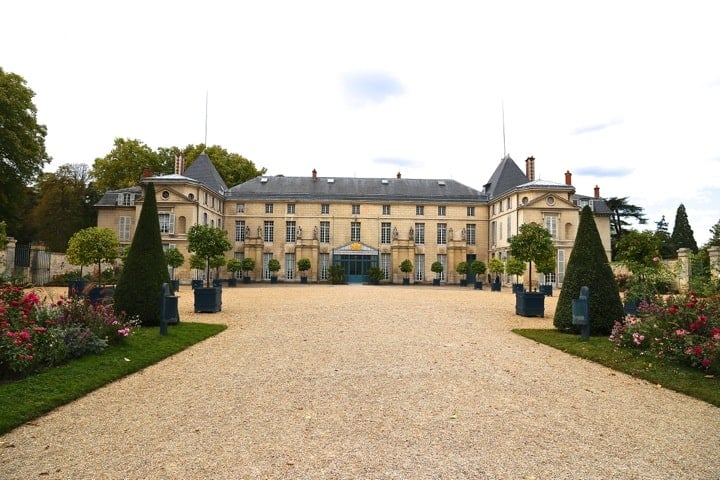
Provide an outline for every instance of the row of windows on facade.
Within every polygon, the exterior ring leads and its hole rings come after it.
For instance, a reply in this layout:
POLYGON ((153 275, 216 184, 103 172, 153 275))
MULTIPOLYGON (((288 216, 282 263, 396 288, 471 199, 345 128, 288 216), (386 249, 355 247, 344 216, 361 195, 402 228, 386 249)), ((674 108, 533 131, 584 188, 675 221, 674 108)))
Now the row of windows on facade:
MULTIPOLYGON (((351 204, 351 215, 360 215, 361 204, 351 204)), ((321 204, 320 214, 325 215, 330 214, 330 204, 321 204)), ((416 215, 420 216, 425 214, 425 205, 416 205, 416 215)), ((442 205, 437 207, 437 216, 446 216, 446 206, 442 205)), ((274 213, 274 204, 268 202, 265 206, 265 213, 270 214, 274 213)), ((382 215, 391 215, 391 205, 385 204, 382 207, 382 215)), ((291 215, 295 213, 295 204, 286 204, 286 213, 291 215)), ((467 216, 475 216, 475 207, 473 206, 466 207, 467 216)), ((245 213, 245 204, 237 204, 237 213, 245 213)))
MULTIPOLYGON (((558 240, 558 227, 557 229, 558 217, 555 215, 546 215, 544 218, 544 225, 550 234, 553 240, 558 240)), ((498 240, 503 240, 503 229, 499 222, 493 220, 490 224, 490 230, 491 244, 496 244, 498 240)), ((512 228, 513 230, 512 217, 508 216, 506 219, 506 239, 508 240, 513 236, 512 228)))
MULTIPOLYGON (((119 193, 117 197, 117 205, 127 207, 135 205, 136 193, 119 193)), ((206 191, 204 194, 204 205, 216 210, 221 213, 222 209, 222 201, 210 195, 206 191)), ((164 189, 161 193, 161 198, 167 201, 170 197, 170 192, 164 189)), ((194 201, 194 195, 191 193, 187 196, 190 201, 194 201)))
MULTIPOLYGON (((285 243, 294 243, 303 236, 301 229, 297 226, 295 221, 285 221, 285 243)), ((391 244, 393 237, 397 236, 390 222, 382 222, 380 230, 380 244, 391 244)), ((320 243, 330 243, 330 221, 321 221, 317 237, 313 233, 313 238, 317 238, 320 243)), ((249 232, 244 220, 237 220, 235 224, 235 242, 244 242, 249 232)), ((476 245, 476 224, 466 224, 462 239, 469 245, 476 245)), ((263 241, 269 243, 274 242, 274 232, 275 228, 274 221, 265 221, 262 230, 263 241)), ((438 223, 436 231, 437 244, 442 245, 447 244, 448 238, 448 223, 438 223)), ((425 244, 425 223, 414 223, 413 237, 415 244, 425 244)), ((361 222, 350 222, 350 242, 361 242, 361 222)))

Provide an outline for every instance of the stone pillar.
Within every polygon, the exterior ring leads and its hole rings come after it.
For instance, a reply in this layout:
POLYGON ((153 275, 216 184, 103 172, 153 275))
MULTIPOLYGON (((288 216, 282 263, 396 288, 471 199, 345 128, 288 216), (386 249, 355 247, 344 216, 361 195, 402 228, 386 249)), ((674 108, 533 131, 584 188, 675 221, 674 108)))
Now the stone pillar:
POLYGON ((708 248, 710 266, 711 278, 716 280, 720 278, 720 246, 713 246, 708 248))
POLYGON ((12 237, 7 237, 6 242, 7 240, 4 250, 0 251, 0 271, 4 272, 7 276, 11 275, 14 267, 15 255, 15 249, 17 241, 12 237))
POLYGON ((690 258, 691 250, 688 248, 681 248, 677 250, 678 256, 678 262, 680 266, 679 272, 677 278, 678 290, 682 293, 687 293, 689 290, 689 285, 691 274, 691 265, 690 258))

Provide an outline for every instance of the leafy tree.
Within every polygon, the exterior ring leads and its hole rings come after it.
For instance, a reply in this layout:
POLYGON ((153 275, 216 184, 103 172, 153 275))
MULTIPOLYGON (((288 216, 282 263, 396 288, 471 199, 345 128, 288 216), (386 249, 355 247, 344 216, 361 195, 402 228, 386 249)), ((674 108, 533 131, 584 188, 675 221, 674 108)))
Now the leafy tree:
POLYGON ((297 262, 298 269, 301 273, 301 276, 307 276, 306 272, 311 269, 311 261, 309 258, 303 257, 304 258, 300 258, 297 262))
POLYGON ((115 307, 131 316, 138 316, 143 325, 159 325, 161 315, 162 285, 170 282, 168 271, 162 244, 154 184, 149 182, 145 190, 143 204, 127 258, 114 295, 115 307))
POLYGON ((579 331, 577 326, 572 326, 572 300, 578 297, 581 286, 589 286, 589 316, 591 324, 591 333, 596 334, 609 334, 615 322, 623 319, 624 313, 617 285, 603 246, 592 211, 589 206, 584 206, 581 212, 580 221, 572 252, 568 262, 562 288, 556 307, 554 319, 554 324, 557 329, 563 331, 579 331))
MULTIPOLYGON (((241 270, 244 272, 250 272, 254 270, 256 265, 255 259, 251 257, 245 257, 242 261, 242 266, 241 270)), ((249 274, 242 273, 244 277, 249 277, 249 274)))
POLYGON ((627 228, 630 224, 626 219, 635 219, 641 225, 647 224, 647 219, 643 213, 644 208, 628 203, 628 197, 611 197, 606 199, 606 203, 611 211, 610 223, 611 227, 611 239, 614 246, 629 229, 627 228))
POLYGON ((276 276, 281 267, 280 262, 275 258, 270 258, 267 266, 269 271, 271 272, 272 276, 276 276))
POLYGON ((431 264, 431 271, 435 273, 436 275, 436 279, 439 279, 444 269, 443 265, 440 261, 436 261, 431 264))
POLYGON ((720 246, 720 220, 708 231, 711 233, 711 237, 704 247, 720 246))
POLYGON ((693 231, 690 226, 685 208, 683 204, 680 204, 677 210, 676 214, 674 227, 671 236, 672 245, 677 249, 684 248, 690 248, 694 254, 698 252, 698 247, 694 237, 693 231))
POLYGON ((185 259, 183 254, 176 248, 169 248, 163 252, 164 254, 167 265, 171 267, 171 280, 174 280, 175 276, 175 269, 179 267, 183 264, 185 259))
POLYGON ((89 182, 88 172, 89 166, 82 164, 71 165, 67 164, 61 166, 53 173, 44 173, 40 178, 36 187, 36 203, 29 211, 26 219, 35 233, 34 238, 43 241, 50 250, 56 252, 64 252, 70 237, 79 230, 95 225, 97 215, 93 205, 100 199, 98 193, 89 182))
POLYGON ((96 264, 98 268, 98 282, 102 273, 101 262, 112 262, 119 256, 119 241, 114 231, 110 229, 102 227, 89 227, 74 233, 69 240, 66 255, 68 261, 72 264, 81 266, 81 276, 83 266, 87 266, 92 264, 96 264))
POLYGON ((470 264, 470 269, 473 274, 474 280, 477 281, 477 275, 483 275, 487 272, 487 267, 483 261, 479 260, 475 260, 470 264))
POLYGON ((174 161, 170 162, 139 140, 131 139, 115 138, 112 151, 104 157, 95 159, 91 174, 95 181, 95 187, 101 192, 134 186, 138 184, 145 168, 148 168, 156 175, 173 173, 174 161))
POLYGON ((34 92, 28 88, 24 79, 15 73, 6 72, 0 67, 0 218, 6 221, 10 233, 13 234, 21 224, 26 188, 42 171, 43 166, 51 161, 45 148, 46 127, 37 122, 37 109, 33 102, 34 92))
MULTIPOLYGON (((495 276, 499 276, 500 274, 504 273, 505 269, 505 264, 498 258, 491 258, 488 265, 488 270, 491 274, 495 276)), ((495 281, 495 279, 492 280, 495 281)))
POLYGON ((662 239, 653 232, 647 231, 640 232, 636 231, 631 231, 626 234, 618 244, 616 259, 627 265, 629 270, 632 272, 635 266, 651 265, 659 257, 662 244, 662 239))
POLYGON ((533 222, 523 224, 519 228, 519 233, 510 239, 510 254, 516 259, 529 263, 529 286, 532 287, 532 263, 546 262, 549 258, 553 258, 555 253, 552 237, 548 230, 543 225, 533 222))
POLYGON ((663 214, 660 221, 656 222, 656 228, 655 235, 661 240, 660 256, 665 259, 675 258, 677 249, 673 246, 669 230, 668 229, 669 226, 663 214))
POLYGON ((233 274, 232 277, 236 277, 235 276, 236 273, 242 271, 242 268, 243 264, 241 259, 239 258, 232 258, 227 261, 227 262, 226 266, 227 270, 233 274))
POLYGON ((198 257, 205 259, 206 281, 206 286, 210 288, 210 270, 213 257, 217 257, 223 255, 226 251, 231 249, 232 246, 229 241, 227 232, 220 228, 207 225, 200 225, 196 224, 191 227, 188 233, 188 243, 189 241, 188 251, 196 253, 198 257))
POLYGON ((5 222, 4 221, 0 221, 0 247, 5 247, 7 243, 7 227, 5 222))
POLYGON ((407 279, 409 278, 409 274, 413 271, 413 267, 414 269, 412 262, 408 259, 404 259, 401 263, 399 267, 400 271, 404 273, 404 278, 407 279))
POLYGON ((461 275, 462 275, 464 280, 468 279, 467 278, 466 276, 468 272, 469 268, 467 262, 463 261, 461 263, 460 261, 456 267, 456 272, 461 275))
POLYGON ((183 150, 186 168, 204 151, 211 160, 220 175, 228 186, 234 186, 266 173, 266 168, 257 169, 253 162, 236 153, 231 153, 219 146, 215 145, 206 148, 204 144, 197 145, 188 145, 183 150))
POLYGON ((507 262, 507 266, 506 270, 509 275, 515 275, 515 283, 518 283, 518 276, 524 274, 526 266, 524 261, 516 257, 510 257, 507 262))

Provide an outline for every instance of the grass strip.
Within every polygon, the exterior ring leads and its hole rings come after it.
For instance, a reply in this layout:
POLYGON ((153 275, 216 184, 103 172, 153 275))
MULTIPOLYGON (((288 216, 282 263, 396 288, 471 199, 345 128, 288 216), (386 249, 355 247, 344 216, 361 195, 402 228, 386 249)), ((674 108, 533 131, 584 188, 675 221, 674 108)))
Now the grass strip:
POLYGON ((606 336, 592 337, 587 341, 581 341, 580 336, 549 329, 513 329, 515 333, 575 356, 598 363, 610 368, 633 376, 720 407, 720 380, 717 376, 709 375, 704 372, 644 353, 640 350, 618 349, 606 336))
POLYGON ((214 336, 225 329, 225 325, 181 322, 168 327, 168 335, 164 336, 160 335, 158 327, 141 328, 123 343, 109 347, 102 354, 85 356, 44 372, 16 381, 0 384, 0 434, 5 433, 58 407, 81 397, 94 390, 123 377, 143 369, 210 337, 214 336))

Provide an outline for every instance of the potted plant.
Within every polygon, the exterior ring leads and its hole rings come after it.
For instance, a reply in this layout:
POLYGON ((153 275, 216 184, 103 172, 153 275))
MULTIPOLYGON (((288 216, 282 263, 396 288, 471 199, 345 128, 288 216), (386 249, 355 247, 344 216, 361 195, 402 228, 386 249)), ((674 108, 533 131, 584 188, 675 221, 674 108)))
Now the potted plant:
POLYGON ((482 290, 483 284, 482 280, 478 280, 487 272, 487 268, 484 262, 480 260, 475 260, 470 264, 470 269, 473 274, 474 278, 474 288, 477 289, 482 290))
POLYGON ((231 258, 226 265, 227 270, 231 273, 231 275, 228 280, 228 286, 233 287, 237 286, 237 276, 236 278, 237 273, 242 271, 242 260, 238 258, 231 258))
POLYGON ((171 269, 171 276, 170 274, 172 290, 173 293, 179 291, 179 281, 175 277, 175 269, 183 265, 185 259, 183 254, 176 248, 169 248, 164 251, 165 259, 167 264, 171 269))
POLYGON ((311 267, 311 262, 309 258, 304 257, 297 260, 297 267, 301 274, 301 283, 307 283, 307 272, 311 267))
POLYGON ((206 225, 193 225, 188 232, 188 251, 193 252, 199 257, 204 259, 205 267, 205 287, 196 288, 194 291, 195 299, 195 312, 216 312, 221 310, 222 306, 222 288, 210 287, 210 274, 211 262, 216 265, 218 264, 217 257, 223 256, 226 251, 230 250, 232 246, 229 241, 227 232, 217 227, 213 227, 206 225))
POLYGON ((241 269, 243 273, 243 283, 251 283, 251 278, 249 272, 254 271, 256 264, 255 260, 251 257, 245 257, 242 261, 242 265, 241 269))
POLYGON ((90 227, 78 231, 69 239, 66 254, 67 260, 72 264, 81 266, 80 274, 82 280, 82 267, 97 264, 97 285, 90 288, 78 283, 69 286, 69 294, 78 294, 88 289, 88 297, 92 303, 100 299, 101 295, 112 296, 114 287, 106 288, 102 286, 102 262, 113 262, 119 255, 119 241, 114 231, 108 228, 100 227, 90 227))
MULTIPOLYGON (((554 253, 553 256, 538 262, 536 262, 536 270, 540 273, 547 279, 547 276, 555 271, 556 259, 554 253)), ((547 283, 539 285, 539 291, 547 296, 553 296, 553 288, 552 283, 547 283)))
POLYGON ((378 285, 381 280, 384 279, 384 273, 382 269, 376 266, 371 266, 368 272, 368 282, 374 285, 378 285))
POLYGON ((197 255, 191 255, 189 263, 191 268, 196 272, 196 278, 191 280, 191 288, 194 290, 203 286, 203 281, 200 277, 200 273, 205 267, 205 260, 201 257, 197 255))
POLYGON ((343 265, 339 264, 334 264, 329 267, 329 271, 330 279, 332 284, 340 284, 345 283, 344 270, 343 265))
POLYGON ((404 285, 409 285, 410 282, 409 275, 413 270, 413 266, 412 262, 408 259, 404 259, 401 263, 399 267, 400 271, 404 273, 403 284, 404 285))
POLYGON ((444 268, 442 263, 440 261, 436 261, 431 264, 431 271, 435 273, 436 275, 434 279, 433 280, 433 285, 438 286, 440 285, 440 278, 444 268))
POLYGON ((525 270, 525 262, 515 257, 508 258, 507 266, 506 270, 509 275, 515 275, 515 281, 512 285, 512 293, 522 292, 524 289, 523 283, 518 281, 518 276, 523 274, 525 270))
MULTIPOLYGON (((549 258, 554 257, 555 253, 552 238, 548 230, 543 226, 534 222, 520 225, 519 233, 510 239, 510 252, 512 256, 524 262, 529 262, 528 277, 528 284, 532 286, 532 263, 540 263, 547 262, 549 258)), ((544 317, 544 294, 536 291, 528 291, 516 293, 516 314, 526 316, 539 316, 544 317)))
POLYGON ((215 270, 215 275, 213 281, 213 287, 222 287, 222 279, 220 278, 220 274, 219 269, 227 264, 226 258, 222 254, 217 256, 211 257, 210 262, 210 268, 215 270))
POLYGON ((271 258, 268 262, 268 266, 267 264, 268 269, 271 273, 270 277, 271 283, 277 283, 278 279, 277 274, 281 267, 280 263, 277 259, 273 258, 271 258))
POLYGON ((464 261, 459 263, 456 267, 456 271, 458 274, 463 276, 460 280, 460 285, 463 286, 467 286, 467 279, 468 267, 469 269, 467 262, 464 261))
POLYGON ((504 274, 505 267, 504 263, 500 259, 496 258, 491 258, 488 264, 488 270, 492 278, 491 281, 491 291, 501 291, 501 287, 500 274, 504 274))

